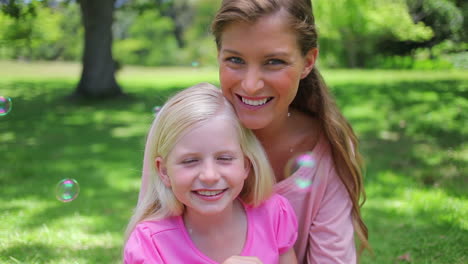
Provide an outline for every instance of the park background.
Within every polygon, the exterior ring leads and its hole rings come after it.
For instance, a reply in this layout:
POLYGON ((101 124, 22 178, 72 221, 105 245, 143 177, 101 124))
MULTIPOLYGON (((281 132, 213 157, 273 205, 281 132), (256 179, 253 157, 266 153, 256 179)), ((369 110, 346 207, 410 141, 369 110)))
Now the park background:
MULTIPOLYGON (((154 115, 153 108, 163 104, 172 93, 198 82, 205 81, 219 84, 216 67, 216 51, 209 26, 220 0, 84 0, 78 1, 0 0, 0 96, 12 98, 11 112, 0 117, 0 263, 119 263, 123 241, 123 232, 137 200, 145 138, 154 115), (80 191, 76 200, 66 203, 56 200, 55 185, 64 178, 74 178, 79 182, 80 191)), ((319 67, 336 98, 337 103, 358 134, 366 163, 365 178, 367 200, 362 210, 369 232, 374 254, 364 253, 361 263, 468 263, 468 125, 468 2, 459 0, 313 0, 320 41, 319 67)))

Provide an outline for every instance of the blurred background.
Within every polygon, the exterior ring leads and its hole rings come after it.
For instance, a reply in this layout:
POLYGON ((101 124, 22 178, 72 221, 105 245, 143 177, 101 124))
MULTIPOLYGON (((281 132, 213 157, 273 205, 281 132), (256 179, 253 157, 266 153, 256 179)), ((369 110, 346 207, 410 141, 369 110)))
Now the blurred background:
MULTIPOLYGON (((219 84, 214 40, 210 33, 210 24, 220 4, 220 0, 0 0, 0 263, 119 263, 123 241, 123 232, 136 203, 140 181, 145 137, 157 108, 174 92, 202 81, 219 84)), ((458 0, 312 0, 319 33, 320 51, 318 64, 340 107, 358 134, 366 162, 365 181, 368 199, 362 210, 375 254, 364 253, 361 263, 468 263, 468 257, 468 49, 468 1, 458 0)))

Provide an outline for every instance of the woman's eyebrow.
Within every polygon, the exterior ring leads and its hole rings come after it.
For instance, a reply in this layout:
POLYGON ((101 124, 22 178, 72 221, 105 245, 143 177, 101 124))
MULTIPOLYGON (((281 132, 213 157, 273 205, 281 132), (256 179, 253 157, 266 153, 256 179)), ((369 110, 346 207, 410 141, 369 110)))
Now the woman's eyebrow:
POLYGON ((232 53, 237 55, 241 55, 241 53, 237 51, 229 49, 223 49, 222 52, 232 53))

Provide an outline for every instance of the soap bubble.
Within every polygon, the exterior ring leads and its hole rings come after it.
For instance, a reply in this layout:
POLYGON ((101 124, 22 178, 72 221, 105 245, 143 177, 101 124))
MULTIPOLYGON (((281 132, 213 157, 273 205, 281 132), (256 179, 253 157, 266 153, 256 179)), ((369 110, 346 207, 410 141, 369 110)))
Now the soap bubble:
POLYGON ((155 106, 153 109, 153 114, 156 116, 158 114, 162 107, 160 106, 155 106))
MULTIPOLYGON (((294 156, 288 161, 285 167, 285 174, 286 178, 291 176, 295 173, 302 168, 313 168, 316 164, 316 160, 312 152, 305 152, 294 156)), ((304 171, 304 173, 300 173, 294 176, 294 181, 297 188, 300 191, 308 190, 308 189, 312 184, 311 173, 308 171, 304 171)))
POLYGON ((78 182, 74 179, 69 178, 61 180, 57 183, 55 191, 56 191, 56 197, 59 201, 64 202, 70 202, 77 198, 78 194, 79 194, 80 188, 78 182))
POLYGON ((303 167, 312 168, 314 167, 316 162, 314 156, 312 152, 306 152, 298 155, 293 156, 287 163, 285 169, 285 173, 286 177, 288 177, 294 174, 299 168, 303 167))
POLYGON ((11 111, 12 107, 12 101, 10 97, 0 96, 0 116, 4 116, 8 114, 11 111))
POLYGON ((309 187, 312 183, 312 180, 304 178, 298 177, 300 178, 295 179, 296 186, 301 189, 305 189, 309 187))

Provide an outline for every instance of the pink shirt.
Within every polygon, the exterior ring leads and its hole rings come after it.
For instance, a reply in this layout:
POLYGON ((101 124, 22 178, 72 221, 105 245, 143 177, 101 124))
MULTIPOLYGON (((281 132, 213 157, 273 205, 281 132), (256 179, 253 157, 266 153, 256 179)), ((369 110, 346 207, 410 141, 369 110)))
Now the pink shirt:
POLYGON ((354 239, 354 231, 351 214, 352 203, 345 187, 336 173, 328 141, 322 136, 313 151, 314 161, 314 167, 303 167, 298 170, 290 177, 276 184, 275 188, 277 192, 287 198, 296 212, 299 227, 298 238, 294 247, 299 263, 340 264, 356 264, 356 253, 354 239))
MULTIPOLYGON (((177 216, 156 221, 146 221, 139 223, 131 234, 125 246, 124 255, 124 263, 146 263, 144 264, 163 263, 172 264, 181 263, 198 264, 217 263, 206 256, 196 248, 185 228, 182 216, 177 216)), ((245 256, 256 256, 265 264, 277 264, 279 260, 279 256, 292 248, 297 238, 297 221, 294 211, 288 201, 282 196, 276 194, 259 206, 254 208, 244 204, 248 224, 247 237, 242 251, 240 255, 245 256)), ((229 246, 229 241, 226 241, 226 246, 229 246)))

